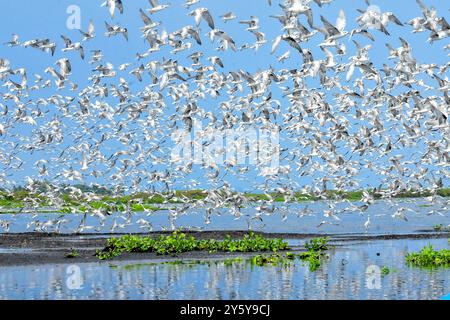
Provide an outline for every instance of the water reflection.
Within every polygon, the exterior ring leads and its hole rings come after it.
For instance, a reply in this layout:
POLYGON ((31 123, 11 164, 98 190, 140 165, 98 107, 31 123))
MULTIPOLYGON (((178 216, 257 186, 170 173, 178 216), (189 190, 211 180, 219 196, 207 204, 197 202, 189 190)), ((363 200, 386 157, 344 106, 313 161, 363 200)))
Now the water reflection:
POLYGON ((99 263, 80 264, 80 289, 70 289, 69 282, 74 275, 67 272, 68 265, 56 265, 9 267, 0 268, 0 298, 5 299, 437 299, 450 291, 450 269, 427 270, 409 267, 405 265, 404 257, 407 252, 416 251, 430 242, 437 248, 448 248, 447 239, 435 239, 433 240, 402 240, 376 241, 344 247, 338 247, 330 252, 330 257, 317 272, 310 272, 308 266, 297 260, 289 266, 270 266, 260 267, 252 265, 247 261, 225 261, 162 263, 99 262, 99 263), (380 289, 369 289, 367 285, 366 268, 371 265, 388 266, 391 272, 385 276, 381 276, 380 289))

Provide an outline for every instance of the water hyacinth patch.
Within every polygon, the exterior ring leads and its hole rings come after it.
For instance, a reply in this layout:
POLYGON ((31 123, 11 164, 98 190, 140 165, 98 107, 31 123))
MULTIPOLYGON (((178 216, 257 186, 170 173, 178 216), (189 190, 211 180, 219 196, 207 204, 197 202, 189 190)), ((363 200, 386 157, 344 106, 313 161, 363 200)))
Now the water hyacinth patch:
POLYGON ((324 237, 320 238, 314 238, 306 242, 304 246, 307 251, 299 255, 300 259, 304 261, 309 263, 309 268, 311 272, 318 270, 320 268, 322 260, 328 256, 323 252, 329 249, 328 243, 330 238, 324 237))
POLYGON ((180 232, 176 232, 167 236, 161 236, 154 238, 148 236, 126 235, 119 238, 109 238, 105 247, 102 251, 97 251, 97 256, 101 259, 109 259, 117 256, 124 252, 154 252, 161 255, 176 255, 184 252, 199 251, 215 252, 219 251, 226 252, 241 252, 276 251, 288 249, 288 243, 280 239, 268 239, 256 234, 250 233, 241 239, 233 239, 229 235, 223 240, 206 239, 208 240, 198 240, 194 237, 180 232))
POLYGON ((271 265, 274 266, 280 265, 285 266, 289 266, 291 265, 291 261, 295 259, 296 255, 290 252, 286 252, 284 256, 278 253, 276 253, 269 255, 257 255, 253 257, 250 261, 252 265, 261 266, 271 265))
POLYGON ((420 267, 432 268, 437 267, 450 267, 450 249, 443 249, 439 251, 434 250, 433 246, 429 245, 424 248, 418 252, 412 253, 407 254, 406 258, 406 262, 410 265, 420 267))

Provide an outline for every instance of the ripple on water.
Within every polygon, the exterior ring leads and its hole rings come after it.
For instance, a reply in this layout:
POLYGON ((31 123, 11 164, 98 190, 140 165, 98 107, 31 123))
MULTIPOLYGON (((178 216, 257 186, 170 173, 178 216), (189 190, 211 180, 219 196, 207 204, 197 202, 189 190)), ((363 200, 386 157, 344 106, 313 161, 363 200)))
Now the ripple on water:
POLYGON ((64 264, 54 265, 5 267, 0 268, 0 298, 5 299, 437 299, 450 292, 450 270, 441 268, 433 270, 415 268, 406 266, 404 257, 407 252, 416 251, 429 243, 433 244, 436 248, 448 248, 448 239, 433 239, 431 240, 380 240, 340 247, 331 250, 329 259, 316 272, 310 272, 308 266, 298 261, 287 267, 276 266, 256 267, 247 262, 217 261, 166 263, 114 261, 73 265, 64 264), (388 275, 379 277, 373 281, 366 273, 368 266, 388 267, 390 271, 388 275))

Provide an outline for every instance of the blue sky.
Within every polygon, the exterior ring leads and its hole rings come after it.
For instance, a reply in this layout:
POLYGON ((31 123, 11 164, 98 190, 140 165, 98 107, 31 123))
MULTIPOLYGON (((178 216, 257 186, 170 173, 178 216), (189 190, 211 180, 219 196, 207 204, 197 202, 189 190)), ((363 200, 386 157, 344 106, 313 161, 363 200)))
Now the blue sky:
MULTIPOLYGON (((57 43, 59 48, 55 56, 30 48, 0 46, 0 57, 10 60, 13 68, 25 67, 31 80, 34 72, 45 76, 44 69, 63 56, 70 59, 73 71, 70 78, 82 88, 88 85, 92 66, 87 63, 90 59, 90 50, 101 49, 104 55, 104 61, 111 62, 116 68, 124 62, 133 62, 135 67, 150 60, 160 60, 164 57, 175 59, 184 65, 191 62, 185 57, 196 51, 202 51, 206 56, 219 55, 225 65, 224 72, 242 69, 252 72, 273 67, 277 69, 285 68, 289 69, 300 68, 302 64, 302 58, 283 41, 274 56, 270 54, 272 40, 281 33, 281 24, 269 16, 283 13, 275 0, 270 8, 265 0, 230 0, 224 1, 202 0, 188 10, 182 6, 184 1, 171 0, 171 8, 150 16, 154 21, 161 22, 160 30, 164 29, 171 32, 187 25, 195 25, 193 17, 186 15, 190 10, 200 6, 207 7, 213 16, 217 28, 224 30, 234 39, 238 47, 247 42, 253 43, 256 38, 237 21, 249 19, 253 15, 260 19, 261 31, 266 34, 267 44, 258 50, 246 50, 236 53, 230 50, 220 53, 215 50, 217 43, 212 46, 206 34, 210 29, 203 20, 200 25, 203 45, 199 46, 194 41, 191 50, 172 55, 165 48, 160 52, 152 53, 148 59, 137 62, 136 53, 142 53, 149 47, 142 38, 139 29, 143 24, 139 16, 139 8, 151 8, 147 0, 124 1, 124 15, 117 13, 112 20, 106 8, 99 7, 102 1, 85 0, 81 1, 44 1, 19 0, 3 2, 0 14, 1 42, 9 41, 11 33, 17 33, 22 41, 37 38, 49 38, 57 43), (68 30, 65 23, 69 15, 66 11, 68 5, 78 5, 81 10, 82 29, 86 30, 90 20, 94 21, 97 38, 85 44, 86 60, 81 60, 77 52, 61 53, 60 48, 64 45, 59 35, 65 35, 75 42, 81 40, 82 36, 77 30, 68 30), (126 26, 129 31, 129 42, 125 41, 122 36, 107 38, 103 35, 105 31, 104 22, 126 26), (233 10, 238 19, 225 23, 220 20, 219 16, 233 10), (291 58, 284 63, 277 62, 276 57, 288 50, 291 50, 291 58)), ((432 44, 426 43, 429 33, 410 34, 411 28, 390 24, 388 29, 392 36, 387 36, 376 30, 371 31, 376 38, 375 42, 360 36, 353 38, 363 45, 371 44, 370 57, 378 68, 384 63, 390 64, 385 43, 389 43, 396 48, 401 45, 398 37, 402 37, 412 44, 414 57, 421 63, 435 63, 439 65, 447 63, 449 58, 442 48, 449 41, 442 41, 432 44)), ((315 3, 310 4, 314 10, 315 24, 321 26, 319 16, 323 15, 331 22, 335 21, 340 9, 344 9, 347 19, 346 31, 356 27, 355 19, 359 14, 355 9, 367 7, 363 0, 336 0, 331 4, 319 9, 315 3)), ((391 1, 387 0, 379 1, 372 0, 370 4, 379 6, 382 12, 391 11, 404 23, 422 14, 419 7, 413 0, 391 1)), ((21 170, 11 173, 10 180, 20 181, 26 175, 35 176, 32 165, 38 159, 55 157, 61 149, 17 155, 26 159, 30 166, 26 165, 21 170)), ((252 172, 238 178, 229 177, 237 189, 253 190, 251 184, 265 181, 256 176, 257 172, 252 172)), ((301 47, 312 49, 315 59, 322 59, 326 56, 316 45, 323 40, 323 36, 317 36, 301 47)), ((434 6, 440 16, 448 16, 449 5, 447 1, 431 0, 423 0, 429 6, 434 6)), ((120 75, 126 78, 133 90, 137 92, 150 82, 148 77, 141 83, 126 72, 120 75)), ((362 185, 376 185, 378 181, 374 173, 361 171, 362 185)), ((185 178, 198 180, 206 187, 208 183, 204 177, 204 171, 199 170, 185 178)), ((49 89, 30 96, 37 98, 54 94, 53 89, 49 89)), ((353 44, 347 38, 343 40, 350 54, 355 50, 353 44)), ((311 88, 320 88, 320 83, 313 79, 308 82, 311 88)), ((17 130, 22 133, 33 129, 25 126, 17 126, 17 130)), ((405 149, 401 153, 414 157, 414 150, 405 149)), ((112 142, 104 153, 113 152, 115 146, 112 142)), ((57 94, 74 95, 68 90, 60 90, 57 94)), ((208 99, 205 104, 218 105, 218 101, 208 99)), ((158 170, 165 166, 155 165, 150 169, 158 170)), ((312 181, 305 178, 299 184, 306 184, 312 181)), ((169 106, 165 112, 169 114, 175 110, 169 106)), ((301 20, 308 28, 305 17, 301 16, 301 20)), ((76 163, 80 160, 75 157, 73 165, 76 169, 76 163)), ((291 183, 291 177, 284 182, 291 183)), ((65 144, 75 143, 68 140, 65 144)), ((86 177, 86 181, 92 181, 86 177)))
MULTIPOLYGON (((17 33, 24 39, 47 37, 61 42, 59 36, 63 34, 75 40, 82 40, 78 31, 66 29, 66 21, 69 16, 66 12, 67 7, 74 4, 81 8, 82 29, 86 30, 90 19, 94 21, 98 35, 104 32, 104 21, 111 21, 108 11, 99 5, 104 1, 80 0, 63 1, 51 0, 38 2, 30 0, 17 0, 3 3, 1 14, 2 40, 7 41, 11 33, 17 33)), ((268 15, 277 15, 282 13, 281 8, 277 7, 278 0, 270 7, 265 0, 256 0, 240 1, 236 0, 220 1, 203 0, 191 9, 201 6, 207 7, 215 19, 216 27, 226 31, 238 44, 253 41, 255 36, 244 30, 244 25, 237 23, 238 20, 245 20, 254 14, 260 18, 262 32, 266 33, 267 39, 272 40, 280 33, 281 25, 268 15), (218 17, 229 11, 236 12, 237 20, 224 23, 218 17)), ((114 61, 130 61, 138 51, 144 50, 146 46, 138 30, 142 25, 138 12, 139 8, 151 8, 146 0, 124 1, 124 15, 116 14, 112 21, 129 28, 130 41, 127 45, 121 37, 114 38, 98 37, 87 47, 91 49, 102 48, 107 59, 114 61)), ((375 61, 378 56, 386 58, 385 43, 400 44, 396 36, 401 36, 415 44, 414 49, 415 56, 425 63, 444 63, 449 60, 442 51, 437 55, 436 47, 440 49, 446 41, 430 45, 425 43, 429 33, 411 34, 409 27, 403 28, 392 24, 389 29, 394 37, 386 36, 380 32, 374 31, 377 40, 373 45, 372 55, 375 61)), ((274 58, 270 59, 270 45, 267 45, 256 52, 249 50, 240 53, 238 59, 230 50, 224 59, 224 64, 236 70, 244 65, 249 69, 267 68, 269 60, 273 65, 274 58)), ((324 15, 331 22, 335 21, 339 9, 344 9, 347 19, 347 29, 355 25, 354 19, 360 14, 355 9, 367 7, 363 0, 337 0, 317 11, 317 6, 313 3, 316 24, 320 25, 319 14, 324 15)), ((162 22, 167 31, 174 31, 187 24, 194 25, 193 17, 186 15, 189 11, 182 7, 183 1, 173 0, 170 8, 153 15, 152 19, 162 22)), ((412 0, 391 1, 387 0, 373 0, 370 4, 379 6, 383 12, 392 11, 403 23, 414 17, 421 16, 420 7, 412 0)), ((2 57, 14 57, 15 63, 27 63, 30 68, 38 68, 55 60, 44 53, 38 54, 34 51, 32 61, 28 60, 31 49, 18 48, 5 50, 2 48, 2 57)), ((434 6, 441 16, 448 16, 449 5, 444 1, 434 0, 424 0, 429 7, 434 6)), ((200 28, 204 34, 210 30, 202 21, 200 28)), ((362 44, 372 43, 367 38, 357 37, 362 44)), ((192 51, 196 49, 207 50, 209 46, 194 47, 192 51)), ((288 67, 296 65, 292 58, 290 63, 285 63, 288 67)), ((289 50, 285 43, 279 51, 289 50)), ((73 59, 75 70, 77 60, 73 59)), ((302 22, 306 25, 306 20, 301 18, 302 22)), ((313 47, 314 41, 308 46, 313 47)))

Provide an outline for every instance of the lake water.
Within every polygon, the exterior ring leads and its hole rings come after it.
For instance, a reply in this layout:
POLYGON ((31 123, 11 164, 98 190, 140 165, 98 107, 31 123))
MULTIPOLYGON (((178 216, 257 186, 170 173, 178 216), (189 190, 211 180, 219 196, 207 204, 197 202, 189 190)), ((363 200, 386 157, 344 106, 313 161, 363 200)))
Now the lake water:
MULTIPOLYGON (((222 208, 214 211, 209 221, 205 217, 205 207, 192 207, 179 214, 178 218, 171 224, 169 218, 170 210, 163 210, 150 213, 133 213, 129 222, 123 214, 117 213, 107 216, 101 225, 99 217, 88 215, 86 219, 86 224, 94 227, 83 231, 88 233, 131 232, 147 232, 151 228, 135 222, 144 219, 150 223, 154 231, 181 227, 186 228, 206 230, 246 230, 250 228, 254 230, 269 232, 308 233, 349 233, 394 234, 411 233, 423 230, 432 230, 433 226, 439 224, 450 225, 450 199, 442 199, 431 204, 425 199, 414 199, 386 201, 377 201, 362 213, 354 208, 363 205, 358 202, 350 202, 337 203, 325 201, 297 203, 287 205, 279 203, 274 203, 274 213, 261 212, 262 221, 254 218, 257 211, 257 205, 241 209, 241 216, 238 220, 230 208, 222 208), (408 221, 391 217, 399 208, 405 208, 404 214, 408 221), (324 216, 324 210, 329 210, 331 205, 335 206, 334 210, 336 218, 324 216), (370 215, 370 226, 367 231, 364 225, 370 215), (114 223, 120 226, 112 230, 114 223), (319 227, 322 221, 327 222, 319 227)), ((82 220, 83 214, 67 214, 62 217, 56 213, 34 215, 29 213, 18 214, 0 214, 0 220, 9 222, 9 232, 23 232, 39 230, 69 233, 75 231, 82 220), (63 220, 59 227, 51 226, 42 226, 46 222, 58 218, 63 220), (34 220, 38 221, 38 227, 34 224, 29 224, 34 220)), ((0 232, 6 232, 1 227, 0 232)))
POLYGON ((438 299, 450 292, 450 269, 441 268, 432 270, 410 267, 405 264, 405 256, 407 252, 416 251, 428 244, 432 244, 435 248, 449 248, 448 239, 434 239, 432 240, 379 240, 361 243, 345 244, 329 251, 329 257, 317 271, 311 272, 308 266, 298 259, 289 266, 254 266, 244 259, 242 262, 217 260, 201 261, 186 261, 182 263, 128 262, 118 262, 110 261, 74 265, 64 264, 32 266, 0 267, 0 299, 438 299), (385 265, 390 271, 385 277, 377 272, 385 265))
MULTIPOLYGON (((405 253, 419 250, 430 242, 437 248, 449 248, 447 239, 427 240, 379 240, 360 242, 345 242, 329 252, 330 257, 316 272, 310 272, 308 266, 297 260, 288 267, 276 266, 253 267, 249 262, 230 262, 214 260, 177 263, 133 262, 102 262, 73 265, 61 264, 30 266, 0 267, 0 299, 329 299, 436 299, 450 293, 450 269, 437 269, 431 270, 408 267, 405 263, 405 253), (384 265, 391 270, 388 275, 378 277, 377 273, 384 265), (366 273, 371 270, 376 273, 366 273)), ((129 222, 120 212, 108 216, 102 225, 97 217, 87 215, 86 224, 95 227, 84 231, 89 233, 132 232, 145 232, 149 230, 136 223, 140 218, 151 222, 154 231, 179 227, 207 230, 245 230, 250 227, 254 230, 269 232, 355 234, 409 234, 433 229, 434 224, 450 225, 449 198, 430 203, 425 199, 406 199, 408 200, 377 201, 364 212, 343 210, 362 205, 357 202, 335 204, 334 211, 339 220, 324 216, 323 212, 330 208, 331 202, 324 201, 299 203, 287 205, 276 203, 274 213, 261 212, 262 222, 253 218, 257 211, 257 205, 241 209, 241 218, 237 219, 229 208, 219 209, 213 213, 208 224, 205 218, 205 208, 194 207, 184 211, 172 226, 169 220, 170 211, 166 210, 150 213, 133 213, 129 222), (406 220, 391 217, 400 208, 405 208, 406 220), (371 223, 368 230, 363 226, 369 215, 371 223), (113 223, 123 225, 111 231, 113 223)), ((75 231, 83 218, 83 214, 68 214, 61 216, 56 213, 34 215, 27 213, 0 215, 0 220, 9 224, 9 232, 20 232, 35 231, 37 225, 29 225, 33 220, 38 221, 38 225, 57 218, 63 220, 58 231, 68 233, 75 231)), ((49 226, 41 231, 56 231, 55 227, 49 226)))

